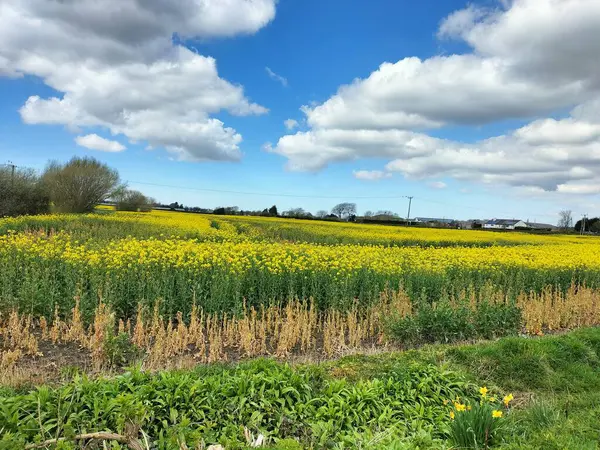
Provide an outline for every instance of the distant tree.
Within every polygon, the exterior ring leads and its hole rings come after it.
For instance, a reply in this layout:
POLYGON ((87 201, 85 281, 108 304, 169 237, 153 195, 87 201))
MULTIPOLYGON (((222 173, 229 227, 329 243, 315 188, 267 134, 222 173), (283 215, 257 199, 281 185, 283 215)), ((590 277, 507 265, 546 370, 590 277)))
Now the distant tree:
POLYGON ((316 217, 321 218, 325 218, 328 214, 328 212, 324 210, 320 210, 316 212, 316 217))
POLYGON ((366 211, 364 214, 364 217, 371 217, 375 214, 373 212, 369 210, 370 211, 366 211))
POLYGON ((592 218, 581 219, 577 221, 574 227, 575 231, 579 232, 583 231, 588 232, 600 232, 600 218, 596 217, 592 218))
POLYGON ((174 202, 168 205, 171 210, 181 209, 180 208, 180 204, 178 202, 174 202))
POLYGON ((84 213, 90 212, 100 203, 113 195, 121 188, 118 172, 97 160, 90 157, 75 157, 64 164, 54 161, 48 164, 42 177, 43 184, 55 209, 60 212, 84 213))
POLYGON ((347 218, 352 215, 356 215, 356 203, 341 203, 333 207, 331 213, 341 218, 347 218))
POLYGON ((122 193, 121 193, 115 198, 116 202, 116 209, 120 211, 126 211, 147 212, 151 211, 154 200, 135 190, 126 190, 122 193))
POLYGON ((278 216, 278 210, 276 206, 277 205, 272 205, 274 206, 270 207, 268 211, 271 216, 278 216))
POLYGON ((0 166, 0 217, 9 216, 30 215, 48 213, 50 201, 35 171, 28 169, 23 169, 7 167, 0 166))
POLYGON ((397 217, 397 214, 392 211, 388 210, 380 210, 374 215, 379 216, 385 216, 391 218, 397 217))
POLYGON ((213 210, 213 214, 220 215, 235 215, 239 213, 239 207, 235 206, 230 206, 226 207, 220 207, 216 208, 213 210))
POLYGON ((572 212, 571 210, 564 210, 560 211, 559 216, 558 228, 564 231, 571 229, 573 225, 572 212))
POLYGON ((289 210, 284 212, 284 215, 288 217, 299 218, 304 218, 308 216, 308 213, 302 208, 292 208, 289 210))

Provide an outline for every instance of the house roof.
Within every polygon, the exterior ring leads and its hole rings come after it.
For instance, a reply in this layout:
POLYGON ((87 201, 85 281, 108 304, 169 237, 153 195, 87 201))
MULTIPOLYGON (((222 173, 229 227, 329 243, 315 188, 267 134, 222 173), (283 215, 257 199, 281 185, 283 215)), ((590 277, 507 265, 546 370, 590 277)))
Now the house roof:
POLYGON ((516 219, 492 219, 488 221, 487 220, 486 224, 491 225, 495 225, 512 226, 516 224, 522 220, 516 219))
POLYGON ((545 229, 554 229, 558 227, 556 225, 541 223, 530 222, 526 222, 527 226, 528 226, 532 228, 545 229))

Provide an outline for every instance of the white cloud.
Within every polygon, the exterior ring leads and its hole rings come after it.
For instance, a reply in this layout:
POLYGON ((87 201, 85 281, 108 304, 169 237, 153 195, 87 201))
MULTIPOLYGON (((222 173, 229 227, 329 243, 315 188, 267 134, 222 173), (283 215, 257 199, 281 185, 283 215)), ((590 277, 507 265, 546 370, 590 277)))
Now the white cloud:
POLYGON ((319 129, 306 132, 298 132, 293 135, 282 136, 275 147, 268 147, 268 151, 288 157, 288 168, 292 170, 315 171, 323 168, 333 162, 349 161, 367 157, 393 158, 402 155, 406 157, 413 157, 426 154, 441 141, 423 134, 400 130, 355 130, 319 129))
POLYGON ((292 130, 298 127, 299 125, 298 121, 297 121, 293 119, 288 119, 284 121, 284 124, 287 129, 291 131, 292 130))
POLYGON ((581 186, 600 182, 600 72, 596 69, 600 55, 600 2, 593 0, 514 0, 497 9, 484 9, 472 6, 454 13, 440 23, 438 37, 461 39, 473 49, 470 53, 433 57, 428 59, 406 58, 396 62, 385 62, 365 79, 358 79, 338 89, 337 93, 321 104, 302 106, 310 130, 283 136, 270 150, 287 158, 291 170, 318 170, 331 163, 369 158, 389 158, 386 169, 414 179, 447 177, 492 184, 503 184, 548 190, 582 190, 581 186), (512 118, 532 118, 532 123, 506 134, 468 143, 432 137, 424 133, 428 129, 457 125, 480 125, 512 118), (538 119, 570 108, 574 108, 569 117, 538 119))
POLYGON ((315 107, 302 107, 310 126, 317 128, 423 129, 439 127, 445 124, 483 124, 511 117, 528 117, 570 105, 575 101, 585 99, 588 94, 579 80, 569 83, 562 82, 549 86, 534 79, 514 78, 511 67, 504 61, 496 58, 484 58, 474 55, 452 55, 421 60, 416 58, 407 58, 395 63, 384 63, 365 80, 357 80, 353 84, 341 87, 338 93, 322 104, 315 107))
POLYGON ((83 136, 77 136, 74 141, 80 146, 90 149, 108 152, 119 152, 123 151, 127 148, 120 143, 116 141, 106 139, 101 137, 96 134, 90 134, 83 136))
POLYGON ((376 181, 387 178, 389 178, 393 175, 389 172, 382 171, 376 170, 358 170, 353 172, 354 177, 361 180, 372 181, 376 181))
POLYGON ((600 183, 597 182, 592 184, 585 183, 583 184, 579 183, 575 183, 560 185, 558 187, 558 192, 569 194, 583 195, 596 194, 600 194, 600 183))
POLYGON ((436 181, 428 183, 428 186, 435 189, 445 189, 447 186, 447 184, 441 181, 436 181))
POLYGON ((288 85, 288 80, 284 77, 278 74, 273 71, 268 67, 265 67, 266 72, 270 78, 280 83, 285 87, 289 86, 288 85))
POLYGON ((112 134, 122 134, 130 140, 145 141, 152 147, 164 147, 178 158, 190 160, 238 160, 241 155, 239 147, 241 136, 210 115, 223 111, 236 115, 263 114, 268 110, 246 99, 243 88, 219 77, 215 60, 174 43, 173 36, 184 38, 205 38, 254 33, 274 18, 276 0, 188 0, 181 2, 162 0, 107 0, 99 3, 92 0, 47 1, 43 0, 6 0, 0 4, 0 74, 37 76, 62 96, 44 99, 36 96, 30 97, 20 111, 25 123, 61 124, 73 129, 91 126, 107 128, 112 134))
POLYGON ((584 144, 588 142, 592 142, 600 138, 600 123, 595 124, 570 118, 562 120, 548 119, 535 121, 524 127, 516 131, 515 135, 525 142, 533 145, 584 144))
POLYGON ((476 5, 469 5, 467 8, 456 11, 444 19, 441 23, 437 34, 439 39, 448 38, 459 38, 463 37, 466 31, 472 29, 478 21, 487 16, 490 12, 485 9, 476 5))

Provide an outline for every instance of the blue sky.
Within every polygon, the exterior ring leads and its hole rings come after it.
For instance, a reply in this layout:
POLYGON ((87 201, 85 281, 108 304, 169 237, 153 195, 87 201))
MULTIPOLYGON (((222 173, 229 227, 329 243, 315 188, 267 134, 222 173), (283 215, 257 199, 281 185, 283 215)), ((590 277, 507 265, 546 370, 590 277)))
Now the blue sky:
MULTIPOLYGON (((93 2, 84 0, 69 12, 57 6, 53 12, 22 0, 9 0, 5 7, 13 21, 0 24, 0 160, 42 170, 48 159, 66 160, 75 155, 95 157, 118 169, 129 185, 161 201, 208 207, 237 205, 244 209, 262 209, 276 203, 280 210, 299 206, 313 212, 330 208, 340 201, 356 201, 359 211, 386 209, 405 215, 408 195, 414 196, 412 216, 467 218, 514 217, 555 223, 562 208, 595 215, 600 189, 597 167, 600 156, 600 133, 594 112, 600 110, 598 76, 580 60, 599 57, 597 44, 585 45, 577 52, 556 45, 556 37, 583 43, 599 37, 600 10, 587 0, 435 1, 252 0, 250 12, 237 0, 208 22, 194 10, 176 11, 165 21, 165 0, 149 0, 148 11, 137 11, 130 0, 106 3, 106 21, 89 13, 93 2), (548 68, 567 61, 574 69, 548 79, 548 68), (551 25, 561 18, 573 18, 553 32, 551 25), (299 125, 288 130, 283 121, 294 119, 299 125), (533 34, 522 34, 524 16, 533 34), (35 28, 30 19, 39 19, 46 29, 35 28), (88 136, 86 148, 74 139, 88 136), (184 54, 170 52, 178 48, 190 49, 184 54), (155 23, 142 13, 157 14, 155 23), (169 69, 155 70, 162 63, 170 64, 169 69), (553 57, 536 58, 545 51, 553 57), (123 151, 104 151, 111 146, 123 151)), ((196 0, 207 8, 219 8, 204 0, 196 0)))

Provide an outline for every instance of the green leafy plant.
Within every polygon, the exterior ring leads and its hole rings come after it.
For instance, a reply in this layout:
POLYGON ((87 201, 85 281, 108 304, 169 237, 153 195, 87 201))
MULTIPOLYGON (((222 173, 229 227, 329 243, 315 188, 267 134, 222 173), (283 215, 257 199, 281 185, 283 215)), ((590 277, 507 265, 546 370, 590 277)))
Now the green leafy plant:
POLYGON ((142 350, 133 344, 130 337, 127 333, 123 332, 115 336, 115 335, 110 334, 104 343, 104 352, 106 356, 109 367, 114 368, 124 367, 133 363, 142 356, 142 350))
POLYGON ((386 319, 386 326, 387 334, 394 340, 404 343, 414 344, 433 343, 448 343, 476 338, 484 338, 488 339, 508 335, 517 334, 521 325, 521 310, 512 304, 493 304, 485 301, 481 302, 473 309, 465 305, 452 305, 448 300, 432 305, 424 299, 417 303, 415 314, 404 316, 393 315, 386 319))

